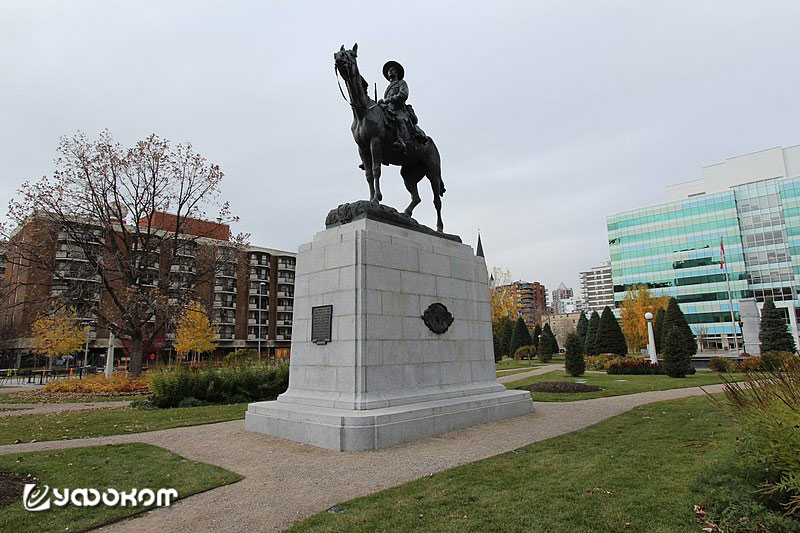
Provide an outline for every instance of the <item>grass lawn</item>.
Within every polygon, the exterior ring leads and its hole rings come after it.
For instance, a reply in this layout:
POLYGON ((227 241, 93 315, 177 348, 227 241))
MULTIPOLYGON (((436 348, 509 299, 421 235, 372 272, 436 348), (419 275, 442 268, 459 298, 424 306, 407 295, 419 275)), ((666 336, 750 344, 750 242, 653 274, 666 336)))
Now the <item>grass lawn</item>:
POLYGON ((503 377, 530 371, 536 369, 536 366, 527 367, 523 368, 504 371, 499 371, 496 373, 496 377, 503 377))
POLYGON ((0 444, 12 444, 18 440, 22 442, 58 440, 144 432, 186 426, 198 425, 244 418, 247 407, 246 403, 179 408, 143 410, 129 407, 105 409, 93 409, 55 413, 0 417, 0 444))
POLYGON ((452 469, 365 497, 339 504, 346 511, 336 514, 322 512, 295 525, 292 531, 522 531, 579 532, 598 531, 698 532, 692 507, 705 501, 696 482, 706 467, 733 460, 736 455, 736 429, 725 415, 715 409, 704 396, 643 406, 580 431, 525 446, 525 454, 508 453, 452 469))
MULTIPOLYGON (((117 490, 175 488, 180 498, 241 480, 242 476, 224 469, 199 462, 190 461, 165 449, 141 443, 133 443, 26 453, 0 456, 0 470, 35 476, 41 484, 49 486, 51 496, 54 489, 94 488, 102 492, 109 487, 117 490)), ((51 510, 40 512, 27 512, 20 501, 0 509, 0 531, 28 531, 51 532, 78 531, 96 527, 149 509, 142 507, 120 506, 108 507, 101 503, 94 507, 77 507, 73 505, 58 507, 51 503, 51 510)))
POLYGON ((2 393, 2 389, 0 389, 0 404, 7 403, 79 403, 96 402, 119 401, 143 399, 147 396, 141 395, 107 396, 96 396, 74 395, 53 393, 44 395, 36 390, 7 393, 2 393))
MULTIPOLYGON (((588 373, 578 378, 569 377, 563 370, 559 370, 536 376, 506 383, 506 389, 521 389, 536 382, 547 381, 572 381, 585 380, 586 384, 602 387, 602 391, 579 393, 559 393, 531 392, 534 401, 571 401, 602 397, 623 395, 651 391, 702 386, 722 383, 722 379, 718 373, 706 371, 699 371, 695 374, 684 378, 671 378, 665 375, 610 375, 603 373, 588 373)), ((732 374, 728 377, 740 379, 742 375, 732 374)))

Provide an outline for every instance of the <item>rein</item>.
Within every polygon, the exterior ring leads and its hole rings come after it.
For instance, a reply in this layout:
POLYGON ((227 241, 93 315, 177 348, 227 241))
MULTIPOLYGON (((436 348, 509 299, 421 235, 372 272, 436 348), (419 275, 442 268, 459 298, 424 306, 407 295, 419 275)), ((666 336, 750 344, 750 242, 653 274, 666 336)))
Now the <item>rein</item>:
POLYGON ((336 66, 336 64, 334 64, 334 69, 337 81, 337 85, 344 100, 352 107, 354 107, 354 105, 349 101, 345 95, 341 86, 340 79, 338 74, 338 70, 336 66))

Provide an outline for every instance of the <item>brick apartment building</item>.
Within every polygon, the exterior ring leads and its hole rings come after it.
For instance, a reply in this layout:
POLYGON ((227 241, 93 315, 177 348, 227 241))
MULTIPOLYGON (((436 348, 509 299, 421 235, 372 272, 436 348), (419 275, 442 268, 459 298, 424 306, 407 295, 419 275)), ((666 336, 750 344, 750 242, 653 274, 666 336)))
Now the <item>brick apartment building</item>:
MULTIPOLYGON (((165 276, 168 280, 168 312, 180 313, 178 307, 188 296, 205 303, 218 340, 215 355, 219 356, 239 348, 255 349, 260 347, 264 356, 288 357, 291 338, 296 254, 291 252, 250 245, 236 246, 230 239, 229 225, 189 218, 183 225, 178 250, 170 264, 164 253, 143 259, 149 262, 146 284, 155 288, 165 276), (196 279, 190 285, 181 281, 205 270, 209 273, 196 279)), ((0 247, 0 278, 6 288, 0 303, 0 368, 24 366, 30 360, 32 344, 31 325, 54 299, 66 302, 75 309, 81 322, 89 327, 88 363, 97 362, 108 348, 109 330, 97 310, 112 305, 87 257, 87 242, 115 237, 103 234, 104 229, 85 222, 75 222, 81 231, 68 230, 46 217, 35 217, 16 231, 12 239, 34 240, 43 243, 41 252, 47 257, 48 268, 34 267, 17 257, 5 257, 13 250, 0 247), (76 244, 76 234, 88 237, 80 246, 76 244)), ((144 349, 165 360, 172 354, 171 345, 174 338, 174 320, 165 329, 160 342, 144 349)), ((175 228, 175 217, 166 213, 157 213, 149 223, 160 231, 169 232, 175 228)), ((114 348, 124 348, 124 342, 117 339, 114 348)))
POLYGON ((536 324, 541 324, 542 320, 542 315, 546 313, 547 307, 547 292, 545 286, 538 282, 531 282, 517 281, 510 284, 513 302, 519 314, 524 320, 529 329, 533 329, 536 324))

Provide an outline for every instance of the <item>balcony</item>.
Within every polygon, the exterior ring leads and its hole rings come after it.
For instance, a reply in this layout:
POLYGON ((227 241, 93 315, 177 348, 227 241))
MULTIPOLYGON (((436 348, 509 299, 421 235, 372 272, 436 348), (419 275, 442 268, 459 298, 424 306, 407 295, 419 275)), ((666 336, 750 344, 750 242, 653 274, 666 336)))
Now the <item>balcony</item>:
POLYGON ((265 301, 262 307, 259 307, 259 304, 256 302, 250 302, 248 306, 249 311, 250 310, 260 310, 264 312, 268 312, 268 302, 265 301))
POLYGON ((278 269, 280 270, 295 271, 296 267, 297 266, 293 264, 281 263, 279 261, 278 265, 278 269))
POLYGON ((291 335, 276 335, 276 340, 283 340, 290 341, 291 339, 291 335))
POLYGON ((276 324, 278 325, 276 326, 284 326, 291 327, 292 325, 292 320, 277 320, 276 324))
POLYGON ((250 280, 255 281, 262 281, 268 283, 269 281, 269 274, 267 273, 261 277, 262 275, 255 272, 251 272, 249 278, 250 280))
POLYGON ((174 273, 179 272, 194 273, 196 268, 192 265, 172 264, 169 271, 174 273))
POLYGON ((234 334, 232 333, 226 332, 216 333, 216 338, 219 340, 233 340, 234 338, 234 334))
POLYGON ((216 308, 223 308, 234 309, 236 304, 235 300, 215 300, 213 303, 213 307, 216 308))
POLYGON ((277 307, 277 311, 293 311, 293 306, 289 305, 278 305, 277 307))
POLYGON ((278 284, 281 284, 294 285, 295 281, 295 278, 282 276, 279 275, 277 280, 278 284))
POLYGON ((216 285, 214 286, 214 290, 215 292, 224 293, 236 293, 236 288, 235 286, 225 285, 216 285))

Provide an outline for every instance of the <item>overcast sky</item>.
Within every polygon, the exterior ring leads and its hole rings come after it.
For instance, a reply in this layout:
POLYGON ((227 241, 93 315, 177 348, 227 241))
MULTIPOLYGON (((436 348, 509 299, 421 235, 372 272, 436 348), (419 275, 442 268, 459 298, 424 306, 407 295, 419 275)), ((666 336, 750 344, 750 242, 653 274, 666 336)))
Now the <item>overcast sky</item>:
MULTIPOLYGON (((58 138, 80 130, 94 137, 106 127, 126 146, 154 132, 175 142, 187 141, 227 173, 222 191, 242 220, 233 230, 251 233, 251 243, 293 251, 322 228, 328 209, 369 195, 349 129, 352 114, 336 88, 332 53, 358 41, 360 72, 382 93, 386 85, 379 69, 388 58, 402 62, 420 124, 439 146, 447 190, 442 211, 446 229, 473 246, 480 226, 488 264, 508 267, 517 279, 542 281, 551 290, 562 280, 578 289, 578 272, 608 258, 605 218, 609 213, 664 201, 664 185, 699 177, 703 166, 766 147, 800 144, 800 30, 800 1, 784 1, 530 2, 342 2, 59 1, 3 0, 0 4, 0 202, 4 206, 21 182, 52 172, 58 138)), ((384 202, 402 210, 409 200, 396 167, 384 167, 384 202)), ((435 213, 427 180, 420 187, 423 202, 414 213, 419 222, 435 227, 435 213)))

